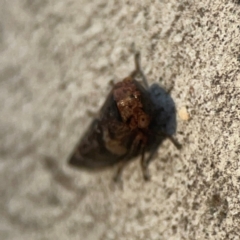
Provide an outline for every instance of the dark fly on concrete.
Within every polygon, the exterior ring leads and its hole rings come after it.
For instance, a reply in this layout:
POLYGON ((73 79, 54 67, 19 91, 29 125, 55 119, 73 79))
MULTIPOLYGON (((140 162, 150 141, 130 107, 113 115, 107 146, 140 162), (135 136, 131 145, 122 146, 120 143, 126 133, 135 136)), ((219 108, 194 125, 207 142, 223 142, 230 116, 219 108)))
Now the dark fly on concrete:
POLYGON ((97 170, 117 165, 119 165, 113 179, 118 182, 121 178, 121 174, 125 166, 136 157, 140 156, 143 175, 145 180, 149 180, 150 176, 148 166, 158 148, 165 139, 170 139, 177 149, 181 148, 180 144, 172 137, 176 130, 176 114, 174 102, 168 93, 156 84, 149 87, 145 76, 140 66, 140 53, 135 53, 135 69, 130 75, 114 85, 107 97, 98 115, 93 121, 75 148, 68 161, 70 165, 84 169, 91 170, 97 170), (142 82, 136 80, 137 76, 142 77, 142 82))

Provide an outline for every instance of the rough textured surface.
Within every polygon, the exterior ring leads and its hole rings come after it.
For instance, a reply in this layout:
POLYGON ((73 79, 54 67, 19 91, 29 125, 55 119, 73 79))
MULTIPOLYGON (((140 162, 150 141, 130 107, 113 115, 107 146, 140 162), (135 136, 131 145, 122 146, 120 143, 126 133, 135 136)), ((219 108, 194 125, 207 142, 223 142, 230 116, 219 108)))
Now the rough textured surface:
POLYGON ((240 75, 240 1, 179 1, 175 0, 149 1, 68 0, 64 1, 30 0, 17 0, 7 1, 1 0, 0 17, 0 156, 0 229, 1 239, 169 239, 235 239, 239 239, 240 225, 240 75), (110 88, 109 83, 112 79, 119 80, 127 75, 133 68, 131 46, 133 41, 142 54, 142 65, 150 83, 159 82, 167 88, 173 87, 172 95, 178 109, 186 107, 190 116, 189 122, 178 119, 177 139, 185 146, 179 153, 167 140, 163 145, 151 166, 152 181, 148 183, 143 182, 138 161, 132 163, 124 173, 124 189, 111 189, 110 184, 113 171, 109 170, 95 174, 91 174, 71 169, 66 164, 67 157, 90 121, 90 114, 98 110, 110 88))

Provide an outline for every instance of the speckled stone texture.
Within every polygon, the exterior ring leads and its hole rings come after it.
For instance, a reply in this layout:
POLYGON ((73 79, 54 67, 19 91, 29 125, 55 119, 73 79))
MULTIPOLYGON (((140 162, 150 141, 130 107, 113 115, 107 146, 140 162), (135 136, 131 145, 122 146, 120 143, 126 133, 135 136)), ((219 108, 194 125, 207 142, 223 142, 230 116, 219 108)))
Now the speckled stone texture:
POLYGON ((196 240, 210 239, 223 240, 240 240, 240 53, 240 2, 231 0, 182 1, 172 0, 119 1, 95 0, 51 0, 14 0, 10 1, 0 0, 0 203, 0 240, 86 239, 91 240, 123 239, 196 240), (131 51, 133 42, 142 55, 142 65, 150 83, 159 83, 167 89, 172 88, 171 95, 175 102, 177 110, 186 108, 190 117, 188 121, 177 118, 178 125, 176 137, 183 145, 183 149, 178 152, 169 141, 164 142, 149 168, 153 179, 145 184, 140 170, 139 161, 132 162, 123 174, 124 190, 111 186, 112 169, 93 174, 72 169, 67 166, 66 160, 78 140, 103 102, 109 90, 111 79, 120 80, 133 70, 133 55, 131 51))

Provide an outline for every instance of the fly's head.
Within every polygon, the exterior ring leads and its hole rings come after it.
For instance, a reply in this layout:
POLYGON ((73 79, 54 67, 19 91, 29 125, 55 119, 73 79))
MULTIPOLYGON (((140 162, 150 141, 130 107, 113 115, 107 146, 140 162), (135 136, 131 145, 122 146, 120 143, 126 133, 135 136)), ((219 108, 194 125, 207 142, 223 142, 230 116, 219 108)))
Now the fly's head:
POLYGON ((114 100, 116 101, 117 107, 121 117, 122 121, 128 125, 131 130, 138 129, 148 129, 151 120, 151 116, 148 114, 143 110, 142 95, 143 94, 137 87, 133 78, 129 77, 127 77, 121 82, 117 83, 114 87, 113 92, 114 100))

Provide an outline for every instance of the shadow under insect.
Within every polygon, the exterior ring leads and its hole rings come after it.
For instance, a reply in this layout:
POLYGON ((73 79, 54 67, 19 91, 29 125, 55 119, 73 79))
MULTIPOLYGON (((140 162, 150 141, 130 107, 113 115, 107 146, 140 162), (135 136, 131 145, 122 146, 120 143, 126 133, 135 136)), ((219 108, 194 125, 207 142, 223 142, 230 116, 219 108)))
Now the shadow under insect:
POLYGON ((162 142, 167 139, 171 140, 174 145, 175 145, 177 149, 181 149, 181 145, 172 137, 176 132, 177 128, 176 113, 176 109, 175 104, 169 92, 157 84, 155 83, 149 87, 150 98, 154 106, 154 117, 149 127, 154 136, 150 142, 148 152, 149 150, 148 162, 151 161, 155 153, 158 149, 162 142))
POLYGON ((114 181, 119 181, 123 170, 127 164, 137 156, 141 156, 141 166, 144 179, 149 181, 150 177, 148 169, 149 164, 153 158, 154 154, 162 143, 166 138, 170 139, 175 146, 180 149, 180 145, 172 136, 176 131, 176 113, 174 101, 168 93, 158 85, 154 84, 149 87, 145 76, 140 67, 139 60, 140 56, 138 52, 135 56, 135 69, 130 75, 114 85, 98 115, 93 121, 77 145, 69 159, 69 164, 83 169, 94 170, 101 169, 115 165, 118 165, 117 171, 114 177, 114 181), (142 79, 142 83, 135 79, 139 74, 142 79))

